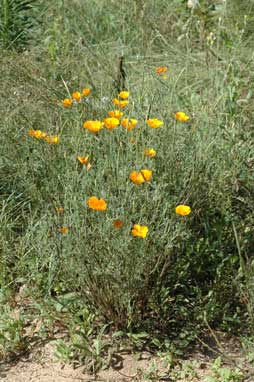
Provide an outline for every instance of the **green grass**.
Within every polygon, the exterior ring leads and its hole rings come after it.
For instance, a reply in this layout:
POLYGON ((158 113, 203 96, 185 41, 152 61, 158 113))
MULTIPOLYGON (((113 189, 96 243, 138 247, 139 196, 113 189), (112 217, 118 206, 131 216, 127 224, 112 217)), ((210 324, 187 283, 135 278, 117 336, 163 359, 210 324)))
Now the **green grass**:
POLYGON ((35 0, 0 0, 0 46, 7 49, 12 49, 21 50, 25 48, 28 44, 29 40, 31 37, 32 31, 35 26, 36 22, 36 12, 34 12, 35 5, 38 9, 39 5, 35 0))
MULTIPOLYGON (((253 1, 242 7, 235 2, 201 2, 202 10, 189 10, 184 1, 109 2, 95 0, 91 2, 74 1, 72 8, 64 1, 49 3, 34 34, 34 43, 23 53, 4 50, 1 55, 0 120, 2 154, 0 160, 0 219, 0 284, 4 302, 25 284, 29 295, 38 301, 56 299, 73 292, 82 303, 113 327, 129 332, 144 331, 152 335, 182 332, 184 346, 207 324, 230 331, 251 329, 253 325, 253 290, 252 231, 254 219, 253 208, 253 77, 252 31, 249 26, 252 20, 253 1), (122 55, 126 76, 126 87, 131 93, 129 106, 124 110, 125 116, 138 119, 138 126, 128 133, 121 126, 111 132, 104 129, 96 136, 82 128, 83 122, 90 119, 103 119, 113 107, 111 100, 116 96, 119 73, 119 59, 122 55), (84 102, 65 110, 61 102, 68 94, 88 86, 93 90, 84 102), (134 185, 129 180, 130 171, 148 168, 154 172, 150 184, 134 185), (28 129, 38 129, 61 138, 57 146, 28 136, 28 129), (104 198, 109 206, 106 212, 88 210, 87 200, 92 195, 104 198), (145 240, 131 236, 132 224, 148 225, 149 232, 145 240), (192 214, 183 218, 175 214, 175 206, 185 203, 191 206, 192 214), (148 116, 164 120, 163 128, 150 129, 145 122, 148 116), (76 160, 77 155, 90 155, 92 168, 88 171, 76 160), (191 116, 188 123, 176 122, 174 114, 181 109, 191 116), (157 152, 156 158, 145 158, 143 152, 145 147, 154 147, 157 152), (159 66, 168 66, 167 80, 157 75, 154 70, 159 66), (123 229, 116 230, 112 224, 116 218, 124 221, 123 229), (63 226, 69 227, 69 232, 63 236, 58 230, 63 226), (64 207, 64 214, 55 213, 58 207, 64 207), (211 31, 216 36, 212 44, 210 39, 211 31)), ((72 307, 70 317, 77 316, 72 307)))

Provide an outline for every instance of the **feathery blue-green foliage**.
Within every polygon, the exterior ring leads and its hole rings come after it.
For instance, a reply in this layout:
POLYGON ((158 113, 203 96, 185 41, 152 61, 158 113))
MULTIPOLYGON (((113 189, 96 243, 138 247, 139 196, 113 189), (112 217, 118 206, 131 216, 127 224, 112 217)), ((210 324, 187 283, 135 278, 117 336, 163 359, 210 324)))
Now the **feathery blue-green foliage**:
MULTIPOLYGON (((68 310, 68 320, 75 323, 82 305, 114 327, 127 331, 145 331, 149 333, 182 335, 184 346, 207 324, 230 331, 253 328, 254 285, 253 236, 254 159, 253 106, 254 61, 252 52, 253 40, 253 0, 246 5, 234 1, 203 1, 195 8, 187 8, 186 1, 74 1, 71 7, 67 1, 50 2, 36 33, 39 42, 21 54, 4 51, 0 59, 2 77, 0 91, 0 143, 2 150, 0 161, 0 274, 1 298, 6 301, 25 285, 27 294, 39 300, 44 298, 60 302, 66 296, 76 296, 78 302, 57 305, 57 309, 68 310), (130 132, 119 126, 114 132, 103 129, 97 136, 82 128, 83 122, 90 119, 103 120, 113 108, 112 98, 116 96, 121 74, 119 57, 123 57, 126 87, 130 92, 130 105, 124 110, 124 116, 138 119, 138 126, 130 132), (142 185, 133 185, 129 179, 130 171, 149 167, 153 172, 152 182, 142 185), (62 100, 85 87, 92 88, 91 95, 70 108, 63 108, 62 100), (29 136, 28 129, 38 129, 52 136, 59 135, 59 144, 53 145, 29 136), (107 200, 108 209, 104 212, 88 210, 87 201, 92 194, 107 200), (131 230, 134 223, 149 226, 149 233, 145 239, 132 237, 131 230), (193 213, 185 217, 174 214, 177 204, 190 204, 193 213), (146 125, 147 116, 165 121, 163 127, 153 130, 146 125), (174 116, 176 111, 185 111, 190 117, 189 123, 179 123, 174 116), (78 155, 90 155, 91 169, 80 165, 76 159, 78 155), (155 158, 144 158, 145 147, 154 147, 158 153, 155 158), (155 69, 161 66, 168 67, 167 78, 156 74, 155 69), (116 230, 113 225, 115 218, 124 221, 123 228, 116 230), (70 231, 64 235, 58 231, 64 225, 70 231), (55 212, 58 207, 64 208, 64 214, 55 212)), ((17 17, 1 23, 1 36, 5 48, 24 36, 17 17)))

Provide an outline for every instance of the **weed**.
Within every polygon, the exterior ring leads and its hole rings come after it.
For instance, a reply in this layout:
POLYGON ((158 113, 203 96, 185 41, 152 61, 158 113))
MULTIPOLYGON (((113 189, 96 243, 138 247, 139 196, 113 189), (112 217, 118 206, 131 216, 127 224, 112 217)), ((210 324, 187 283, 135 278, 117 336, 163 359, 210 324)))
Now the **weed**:
POLYGON ((244 376, 240 369, 236 368, 222 367, 221 363, 221 359, 219 356, 214 362, 212 366, 212 375, 206 378, 207 382, 240 382, 244 380, 244 376))
POLYGON ((1 309, 0 328, 0 357, 4 358, 10 355, 24 351, 26 349, 27 345, 23 335, 25 323, 24 319, 17 310, 11 309, 7 306, 6 308, 2 307, 1 309))
POLYGON ((195 381, 198 376, 198 370, 200 365, 198 361, 182 361, 181 363, 174 368, 170 374, 170 377, 175 381, 181 380, 188 381, 195 381))

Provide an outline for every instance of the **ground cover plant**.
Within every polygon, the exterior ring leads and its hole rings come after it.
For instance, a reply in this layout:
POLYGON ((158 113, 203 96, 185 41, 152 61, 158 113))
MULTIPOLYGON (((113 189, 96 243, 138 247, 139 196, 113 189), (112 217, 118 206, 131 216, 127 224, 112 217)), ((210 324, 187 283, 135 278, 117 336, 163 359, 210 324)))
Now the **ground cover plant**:
POLYGON ((26 348, 30 344, 24 334, 28 325, 39 317, 42 337, 53 333, 56 324, 68 329, 72 345, 67 348, 60 342, 59 352, 68 359, 92 358, 101 367, 101 357, 109 346, 109 342, 103 343, 103 335, 111 335, 112 342, 127 339, 138 348, 144 346, 175 351, 185 347, 206 329, 218 328, 228 331, 250 333, 253 328, 253 185, 254 144, 253 135, 253 32, 251 27, 254 3, 239 5, 237 1, 145 1, 122 2, 110 1, 74 2, 72 7, 60 0, 46 3, 29 48, 22 52, 2 48, 1 56, 0 157, 0 218, 0 273, 1 301, 10 306, 3 308, 0 330, 0 352, 4 355, 26 348), (18 317, 9 312, 19 305, 16 298, 23 290, 25 295, 18 317), (171 337, 170 346, 164 338, 171 337))
POLYGON ((0 5, 0 45, 5 48, 10 49, 15 49, 22 50, 28 43, 31 32, 36 23, 36 13, 37 12, 33 13, 36 1, 34 0, 1 0, 0 5))

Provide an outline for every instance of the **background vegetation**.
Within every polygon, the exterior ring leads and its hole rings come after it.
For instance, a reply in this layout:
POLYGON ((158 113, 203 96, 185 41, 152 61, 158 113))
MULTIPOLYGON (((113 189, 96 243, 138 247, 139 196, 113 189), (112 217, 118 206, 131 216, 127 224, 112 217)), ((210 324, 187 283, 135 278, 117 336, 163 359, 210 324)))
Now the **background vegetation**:
POLYGON ((0 146, 0 285, 1 289, 0 352, 8 354, 27 347, 31 340, 24 329, 40 318, 40 338, 51 336, 56 325, 67 327, 73 347, 66 348, 60 343, 59 351, 66 359, 101 354, 105 348, 98 341, 106 333, 115 333, 112 338, 130 338, 134 344, 184 347, 206 328, 219 328, 232 332, 252 333, 254 297, 253 225, 254 171, 253 89, 254 77, 253 44, 254 1, 201 0, 198 7, 187 7, 187 1, 179 0, 118 1, 112 0, 72 1, 72 6, 65 0, 29 2, 22 8, 21 1, 2 1, 0 21, 1 62, 0 146), (118 94, 120 57, 124 57, 125 87, 130 91, 130 104, 124 111, 127 117, 139 119, 138 127, 128 133, 121 126, 111 132, 104 130, 97 137, 82 128, 83 121, 90 119, 103 119, 113 107, 111 99, 118 94), (84 87, 91 88, 91 95, 82 103, 66 110, 60 102, 71 93, 84 87), (149 167, 154 173, 151 183, 139 186, 133 185, 128 178, 130 171, 149 167), (61 138, 57 146, 28 136, 28 129, 38 129, 61 138), (105 198, 108 204, 107 212, 95 212, 88 209, 87 200, 92 195, 105 198), (134 238, 130 233, 133 223, 148 225, 149 233, 146 239, 134 238), (187 217, 176 216, 175 205, 183 203, 190 205, 193 212, 187 217), (164 126, 154 131, 144 124, 148 116, 164 120, 164 126), (190 121, 184 125, 176 121, 173 114, 181 110, 191 116, 190 121), (90 155, 92 167, 89 171, 76 160, 77 155, 90 155), (144 158, 144 147, 154 147, 158 153, 154 159, 144 158), (160 66, 168 67, 166 80, 154 72, 160 66), (11 26, 6 20, 7 3, 12 5, 11 26), (112 225, 115 219, 123 219, 124 227, 118 230, 112 225), (58 231, 63 225, 70 228, 65 236, 58 231), (57 213, 56 208, 64 207, 64 214, 57 213), (171 343, 165 342, 163 336, 170 337, 171 343), (18 316, 12 313, 18 308, 18 316))

